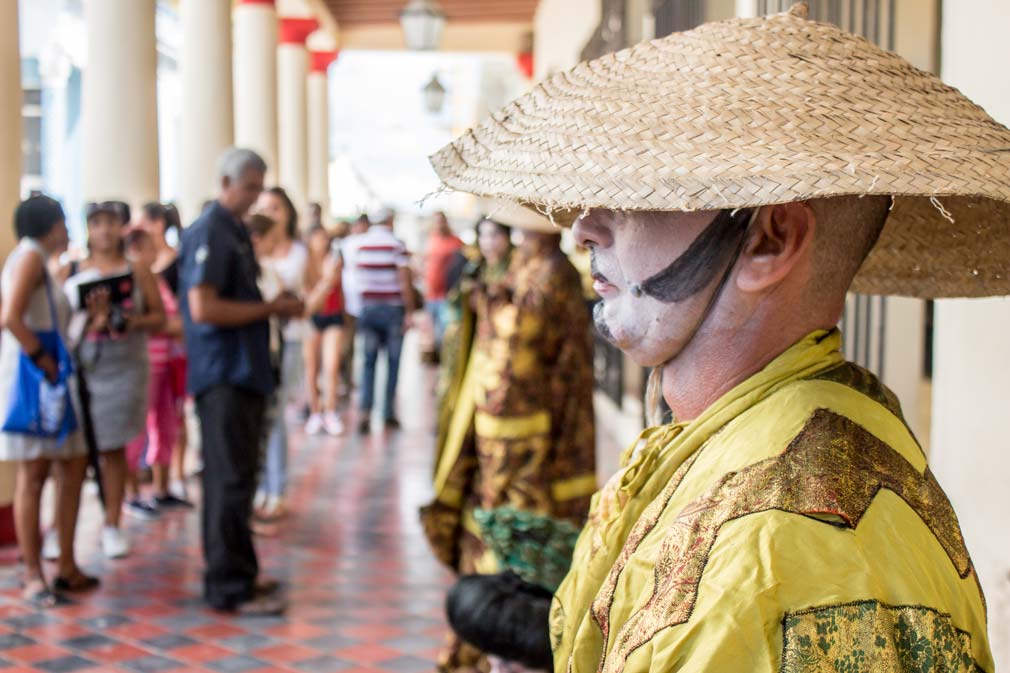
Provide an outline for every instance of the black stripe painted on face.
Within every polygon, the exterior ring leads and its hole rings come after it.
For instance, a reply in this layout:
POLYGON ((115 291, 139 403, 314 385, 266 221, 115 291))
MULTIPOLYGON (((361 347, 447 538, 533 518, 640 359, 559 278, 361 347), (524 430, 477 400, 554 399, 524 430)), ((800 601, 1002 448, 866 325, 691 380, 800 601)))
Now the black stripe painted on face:
POLYGON ((754 209, 726 210, 719 212, 713 220, 691 244, 687 250, 665 268, 632 288, 633 294, 636 289, 664 303, 676 303, 693 296, 711 285, 733 260, 740 250, 754 209))

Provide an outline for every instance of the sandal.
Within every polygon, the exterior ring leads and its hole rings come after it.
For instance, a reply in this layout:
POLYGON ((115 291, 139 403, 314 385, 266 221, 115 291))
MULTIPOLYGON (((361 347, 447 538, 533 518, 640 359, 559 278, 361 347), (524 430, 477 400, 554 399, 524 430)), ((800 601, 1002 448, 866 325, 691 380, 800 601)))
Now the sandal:
POLYGON ((100 586, 101 582, 97 577, 89 576, 78 570, 71 578, 58 577, 53 580, 53 588, 58 591, 76 593, 90 591, 100 586))
POLYGON ((58 593, 53 591, 48 588, 44 588, 25 598, 27 603, 36 609, 41 610, 45 610, 72 605, 75 603, 58 593))

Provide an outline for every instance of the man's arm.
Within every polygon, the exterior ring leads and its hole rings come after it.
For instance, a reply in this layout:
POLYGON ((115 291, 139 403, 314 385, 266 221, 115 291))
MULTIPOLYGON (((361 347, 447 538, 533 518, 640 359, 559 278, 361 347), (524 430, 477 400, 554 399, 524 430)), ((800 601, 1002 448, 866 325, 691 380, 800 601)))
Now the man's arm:
POLYGON ((225 328, 236 328, 269 319, 273 315, 292 317, 302 314, 303 303, 291 295, 283 294, 271 302, 244 302, 225 299, 221 298, 216 287, 209 284, 202 284, 189 289, 188 296, 191 316, 194 322, 225 328))

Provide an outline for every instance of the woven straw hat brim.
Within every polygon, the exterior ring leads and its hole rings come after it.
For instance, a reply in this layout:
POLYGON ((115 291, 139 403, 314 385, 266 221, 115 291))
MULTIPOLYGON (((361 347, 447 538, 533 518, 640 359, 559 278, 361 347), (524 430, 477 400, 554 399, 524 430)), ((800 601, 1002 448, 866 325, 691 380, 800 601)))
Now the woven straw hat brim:
POLYGON ((587 62, 549 78, 432 156, 432 164, 444 183, 453 189, 530 203, 564 225, 586 209, 686 211, 746 207, 852 194, 876 194, 897 196, 884 233, 853 285, 860 292, 927 297, 1010 295, 1010 132, 959 92, 897 56, 835 26, 808 21, 800 8, 783 14, 709 24, 587 62))
POLYGON ((561 228, 557 224, 534 208, 524 206, 514 202, 501 199, 494 199, 487 206, 487 218, 506 226, 527 231, 552 234, 561 234, 561 228))

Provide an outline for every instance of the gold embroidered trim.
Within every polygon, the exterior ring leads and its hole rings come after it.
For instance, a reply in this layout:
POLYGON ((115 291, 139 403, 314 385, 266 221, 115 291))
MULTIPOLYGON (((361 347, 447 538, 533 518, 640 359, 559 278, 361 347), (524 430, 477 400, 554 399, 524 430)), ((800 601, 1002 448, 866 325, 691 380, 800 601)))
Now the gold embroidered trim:
POLYGON ((780 673, 827 673, 871 671, 932 671, 947 673, 976 673, 982 671, 972 656, 971 635, 954 627, 950 615, 922 606, 890 606, 874 600, 841 605, 823 606, 785 615, 783 622, 783 651, 780 673))
POLYGON ((595 472, 582 475, 557 481, 551 485, 552 495, 555 501, 564 501, 591 495, 597 491, 597 478, 595 472))
MULTIPOLYGON (((877 494, 883 487, 895 493, 913 509, 934 534, 963 579, 973 570, 953 509, 930 471, 920 474, 901 455, 849 419, 823 409, 814 412, 804 428, 782 454, 726 475, 705 494, 683 509, 666 532, 656 561, 653 591, 645 606, 629 618, 615 634, 613 647, 599 669, 619 672, 630 654, 653 638, 661 630, 689 620, 708 558, 723 523, 762 511, 778 510, 802 515, 831 515, 850 528, 855 528, 877 494)), ((616 580, 641 540, 656 526, 662 507, 657 508, 641 527, 637 526, 608 578, 607 597, 601 590, 601 603, 594 602, 594 615, 604 629, 616 580)))
POLYGON ((539 412, 525 416, 516 416, 512 417, 496 416, 477 411, 474 418, 475 430, 478 437, 489 439, 522 439, 537 435, 544 435, 549 433, 551 429, 551 421, 549 412, 539 412))

